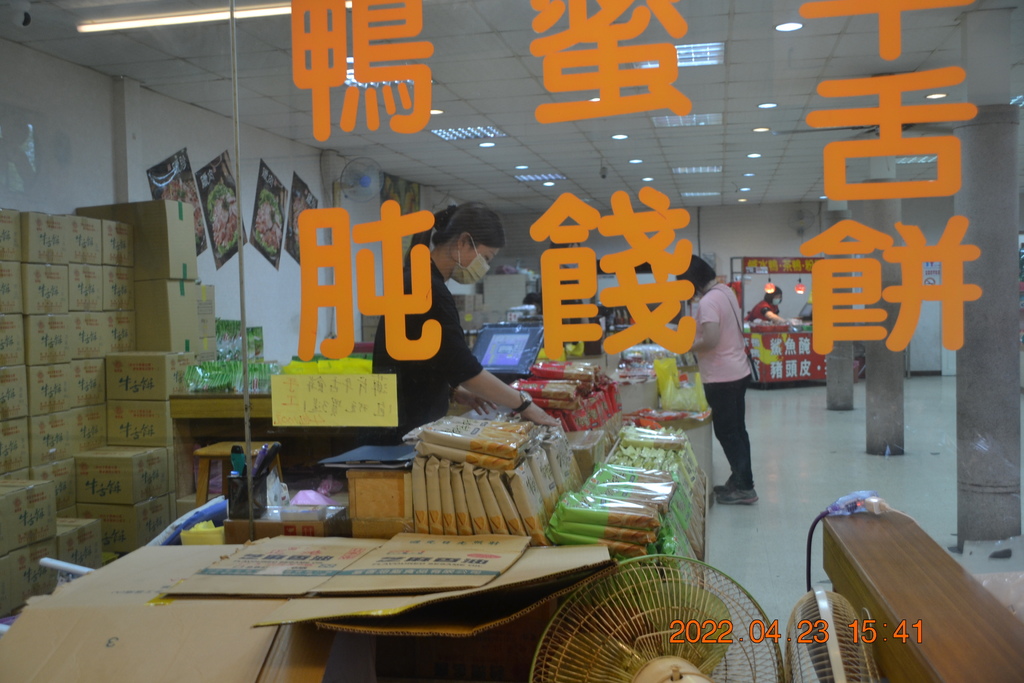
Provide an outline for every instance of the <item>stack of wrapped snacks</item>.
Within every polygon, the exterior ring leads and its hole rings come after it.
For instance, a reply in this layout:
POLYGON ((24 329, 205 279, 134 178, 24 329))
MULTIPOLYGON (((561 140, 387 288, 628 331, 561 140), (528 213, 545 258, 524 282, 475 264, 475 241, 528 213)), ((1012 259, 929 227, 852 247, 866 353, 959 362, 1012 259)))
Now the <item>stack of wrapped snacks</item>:
POLYGON ((541 444, 550 459, 556 486, 559 496, 565 492, 578 490, 582 484, 583 479, 564 430, 560 427, 548 427, 544 431, 541 438, 541 444))
POLYGON ((618 557, 638 557, 654 551, 654 545, 661 525, 661 515, 655 507, 621 499, 597 495, 569 492, 560 499, 547 528, 547 535, 553 542, 564 545, 583 545, 599 543, 608 546, 610 551, 618 557))
POLYGON ((422 455, 430 455, 458 463, 468 463, 489 469, 510 470, 514 468, 519 457, 532 441, 533 424, 525 422, 515 423, 480 420, 454 417, 446 417, 425 426, 414 432, 417 439, 416 450, 422 455))
POLYGON ((546 409, 574 410, 579 408, 581 398, 586 395, 583 383, 573 380, 538 379, 518 380, 512 384, 513 388, 524 391, 530 395, 534 403, 540 407, 546 409))

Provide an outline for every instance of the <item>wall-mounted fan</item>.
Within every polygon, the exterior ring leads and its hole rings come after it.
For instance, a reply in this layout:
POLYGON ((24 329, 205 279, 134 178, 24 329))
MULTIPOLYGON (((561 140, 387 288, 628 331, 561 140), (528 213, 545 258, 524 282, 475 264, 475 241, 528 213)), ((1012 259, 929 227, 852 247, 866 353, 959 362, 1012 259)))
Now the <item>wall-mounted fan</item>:
POLYGON ((674 556, 654 555, 621 562, 616 573, 584 586, 567 598, 548 625, 536 652, 530 679, 533 683, 581 683, 585 681, 652 683, 683 681, 689 683, 783 681, 782 653, 774 640, 766 637, 755 643, 748 634, 757 632, 768 620, 754 599, 728 576, 699 561, 674 556))
POLYGON ((858 620, 857 613, 848 600, 841 595, 818 588, 804 595, 794 608, 788 624, 785 669, 788 681, 792 683, 874 683, 881 679, 868 644, 854 641, 854 631, 848 625, 858 620), (825 630, 817 625, 822 621, 827 625, 825 630))
POLYGON ((364 157, 357 157, 348 162, 342 171, 339 181, 342 192, 346 199, 359 202, 366 201, 379 196, 382 182, 381 175, 381 170, 378 164, 371 159, 364 157))

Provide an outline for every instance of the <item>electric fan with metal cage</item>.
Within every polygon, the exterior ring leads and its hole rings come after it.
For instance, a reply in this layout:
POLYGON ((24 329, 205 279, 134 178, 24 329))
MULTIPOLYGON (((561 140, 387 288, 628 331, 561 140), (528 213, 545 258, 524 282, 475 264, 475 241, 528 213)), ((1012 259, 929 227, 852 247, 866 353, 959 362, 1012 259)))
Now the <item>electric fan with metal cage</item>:
POLYGON ((583 586, 564 601, 548 626, 535 653, 530 680, 535 683, 612 682, 657 683, 663 681, 684 681, 691 682, 769 681, 783 683, 782 654, 775 640, 764 638, 762 630, 766 616, 754 599, 735 581, 714 568, 696 560, 666 555, 652 555, 621 562, 616 573, 583 586), (749 633, 762 634, 760 642, 752 642, 749 633))
POLYGON ((785 668, 787 679, 791 683, 872 683, 881 679, 868 644, 854 641, 854 630, 848 626, 858 620, 856 611, 846 597, 818 588, 803 596, 794 608, 788 623, 785 668), (818 622, 824 622, 825 628, 820 627, 818 622))

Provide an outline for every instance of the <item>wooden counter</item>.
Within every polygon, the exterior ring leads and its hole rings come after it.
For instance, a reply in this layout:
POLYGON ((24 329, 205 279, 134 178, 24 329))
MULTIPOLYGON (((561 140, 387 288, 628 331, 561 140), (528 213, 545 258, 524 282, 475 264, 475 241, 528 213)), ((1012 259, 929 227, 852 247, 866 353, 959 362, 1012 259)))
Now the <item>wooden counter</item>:
POLYGON ((827 517, 824 522, 824 567, 836 591, 849 599, 862 618, 874 618, 877 635, 873 650, 883 674, 893 683, 992 681, 1007 682, 1024 680, 1024 625, 910 518, 897 512, 880 515, 862 514, 846 517, 827 517), (896 625, 906 621, 906 643, 892 636, 896 625), (917 630, 911 626, 920 620, 921 643, 917 643, 917 630))

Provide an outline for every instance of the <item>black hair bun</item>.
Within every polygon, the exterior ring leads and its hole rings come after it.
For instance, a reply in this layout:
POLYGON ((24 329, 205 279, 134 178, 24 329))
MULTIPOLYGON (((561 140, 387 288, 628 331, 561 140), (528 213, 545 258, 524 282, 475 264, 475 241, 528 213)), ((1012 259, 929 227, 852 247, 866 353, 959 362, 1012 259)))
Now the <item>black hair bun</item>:
POLYGON ((439 233, 444 232, 450 222, 452 217, 457 209, 457 205, 453 204, 434 214, 434 230, 439 233))

